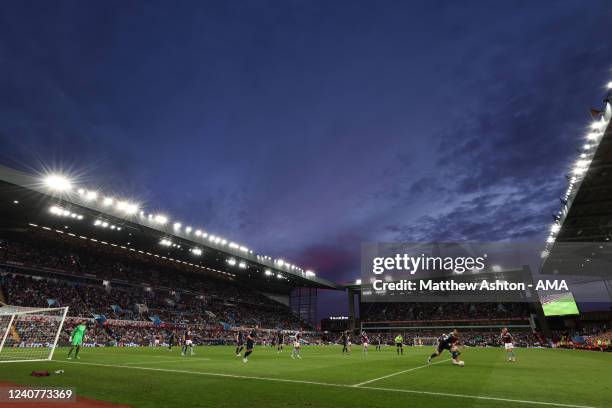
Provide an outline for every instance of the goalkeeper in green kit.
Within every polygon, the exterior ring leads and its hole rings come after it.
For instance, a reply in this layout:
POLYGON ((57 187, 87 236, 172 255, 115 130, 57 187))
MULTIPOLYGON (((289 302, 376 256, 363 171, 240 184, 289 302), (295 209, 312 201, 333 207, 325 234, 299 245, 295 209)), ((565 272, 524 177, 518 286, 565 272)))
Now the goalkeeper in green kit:
POLYGON ((75 350, 75 358, 79 360, 78 354, 80 350, 81 346, 84 339, 86 328, 86 323, 87 322, 83 321, 77 325, 73 330, 70 337, 71 346, 70 350, 68 354, 68 359, 71 359, 72 352, 75 350))

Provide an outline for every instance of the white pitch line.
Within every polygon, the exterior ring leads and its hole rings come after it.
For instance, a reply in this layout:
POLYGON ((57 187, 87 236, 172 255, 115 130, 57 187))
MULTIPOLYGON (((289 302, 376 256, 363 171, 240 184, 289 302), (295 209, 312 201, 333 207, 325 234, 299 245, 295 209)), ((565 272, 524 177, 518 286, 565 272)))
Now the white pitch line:
MULTIPOLYGON (((316 385, 340 388, 344 388, 370 390, 390 392, 397 392, 435 396, 439 396, 472 399, 518 403, 523 404, 539 405, 569 408, 597 408, 592 406, 566 404, 560 403, 511 399, 495 397, 467 395, 468 394, 456 394, 413 390, 373 387, 356 387, 352 385, 327 383, 311 381, 264 377, 240 375, 217 373, 183 370, 133 366, 83 362, 73 361, 65 361, 65 363, 72 364, 77 364, 116 368, 121 368, 150 371, 187 374, 218 377, 255 380, 316 385)), ((62 363, 62 361, 52 361, 62 363)))
POLYGON ((392 377, 398 375, 417 370, 427 367, 431 365, 439 364, 445 362, 449 361, 452 359, 447 359, 445 360, 437 361, 437 362, 420 366, 415 367, 397 372, 393 373, 383 376, 366 381, 356 384, 352 385, 352 387, 359 387, 373 382, 392 377))

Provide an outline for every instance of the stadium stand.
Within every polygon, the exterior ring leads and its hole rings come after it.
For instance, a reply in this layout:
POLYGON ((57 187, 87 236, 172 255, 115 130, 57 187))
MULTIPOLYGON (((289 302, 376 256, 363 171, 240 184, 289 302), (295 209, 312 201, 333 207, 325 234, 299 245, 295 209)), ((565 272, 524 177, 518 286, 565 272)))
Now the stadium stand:
POLYGON ((273 329, 278 328, 295 329, 309 326, 306 322, 301 321, 286 307, 250 289, 228 281, 209 279, 205 280, 190 276, 188 272, 177 268, 161 273, 126 254, 91 249, 75 240, 54 237, 52 233, 42 231, 29 235, 30 242, 4 239, 0 257, 2 265, 2 286, 5 297, 10 304, 46 307, 53 304, 70 307, 70 316, 81 317, 103 315, 110 319, 123 320, 150 320, 156 315, 161 321, 178 324, 202 324, 258 326, 273 329))

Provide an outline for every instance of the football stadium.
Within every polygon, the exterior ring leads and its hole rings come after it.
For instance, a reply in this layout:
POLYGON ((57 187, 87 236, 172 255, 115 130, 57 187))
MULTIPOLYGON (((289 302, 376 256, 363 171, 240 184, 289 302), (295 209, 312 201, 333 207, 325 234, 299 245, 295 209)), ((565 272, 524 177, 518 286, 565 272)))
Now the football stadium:
POLYGON ((46 4, 7 2, 0 6, 0 60, 7 64, 0 83, 0 232, 0 407, 241 407, 612 408, 612 80, 606 33, 610 4, 593 2, 588 10, 578 2, 539 4, 504 2, 494 14, 485 4, 467 6, 356 2, 203 2, 107 4, 60 1, 46 4), (508 15, 508 21, 498 22, 496 13, 508 15))

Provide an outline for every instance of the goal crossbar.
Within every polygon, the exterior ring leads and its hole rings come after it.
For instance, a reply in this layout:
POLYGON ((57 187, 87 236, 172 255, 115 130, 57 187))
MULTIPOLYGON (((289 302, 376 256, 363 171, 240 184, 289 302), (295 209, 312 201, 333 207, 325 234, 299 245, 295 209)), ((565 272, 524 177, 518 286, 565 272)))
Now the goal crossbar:
POLYGON ((68 307, 43 308, 3 305, 0 309, 0 362, 14 362, 51 360, 60 338, 62 329, 68 312, 68 307))

